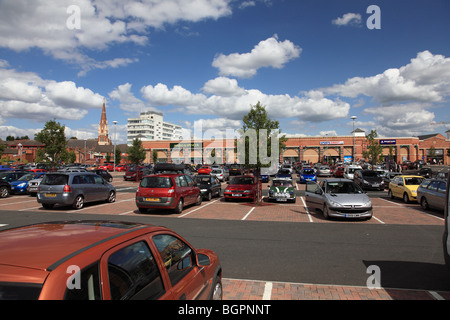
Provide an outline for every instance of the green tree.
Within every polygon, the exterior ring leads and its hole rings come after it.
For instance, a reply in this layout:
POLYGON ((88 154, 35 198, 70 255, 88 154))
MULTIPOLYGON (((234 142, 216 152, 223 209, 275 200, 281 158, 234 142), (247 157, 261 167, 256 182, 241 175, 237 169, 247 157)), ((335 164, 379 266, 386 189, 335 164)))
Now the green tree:
POLYGON ((116 165, 120 164, 122 157, 122 153, 120 148, 118 147, 116 147, 115 154, 115 165, 116 165))
POLYGON ((132 145, 128 150, 128 159, 134 164, 138 164, 144 161, 145 157, 146 157, 145 152, 145 151, 142 146, 142 142, 137 138, 136 138, 132 141, 132 145))
POLYGON ((156 164, 158 160, 158 154, 157 150, 153 149, 152 154, 152 159, 154 164, 156 164))
POLYGON ((67 142, 64 131, 65 131, 65 126, 59 123, 54 120, 49 120, 51 121, 47 121, 44 127, 39 133, 35 134, 35 140, 44 144, 45 145, 42 150, 38 150, 37 155, 37 160, 47 162, 53 165, 57 165, 59 163, 64 161, 67 156, 66 145, 67 142))
MULTIPOLYGON (((254 171, 258 184, 258 195, 260 194, 259 185, 261 167, 269 167, 273 161, 279 162, 279 157, 287 139, 285 136, 279 137, 279 122, 276 120, 271 120, 264 106, 258 101, 256 105, 251 105, 251 109, 248 114, 243 117, 243 126, 240 132, 240 138, 238 143, 238 153, 242 151, 242 146, 245 146, 244 154, 238 154, 238 158, 245 167, 254 171), (276 146, 278 141, 278 146, 277 150, 272 150, 272 145, 276 146), (277 141, 272 141, 272 139, 277 139, 277 141), (243 158, 245 155, 245 161, 243 158)), ((260 205, 261 197, 257 196, 256 203, 260 205)))
POLYGON ((383 155, 383 148, 376 139, 378 136, 376 130, 371 130, 371 131, 366 137, 367 141, 368 139, 368 144, 367 149, 363 152, 363 156, 368 159, 369 159, 369 162, 373 165, 382 161, 383 155))

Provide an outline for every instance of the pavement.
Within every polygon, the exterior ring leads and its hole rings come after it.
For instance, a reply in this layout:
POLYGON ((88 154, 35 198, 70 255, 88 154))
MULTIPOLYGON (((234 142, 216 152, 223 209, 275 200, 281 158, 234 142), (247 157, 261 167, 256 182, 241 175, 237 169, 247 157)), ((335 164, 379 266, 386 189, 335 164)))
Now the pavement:
MULTIPOLYGON (((201 206, 192 206, 185 208, 181 214, 168 214, 162 211, 152 211, 144 216, 153 215, 160 217, 178 219, 220 219, 287 222, 298 223, 339 223, 362 224, 391 224, 434 225, 440 226, 444 224, 443 213, 435 211, 425 211, 416 203, 405 204, 400 201, 388 199, 386 194, 381 193, 382 197, 372 197, 373 209, 374 214, 372 219, 365 221, 352 220, 346 221, 325 220, 320 212, 310 212, 305 205, 303 196, 298 196, 295 204, 263 202, 260 207, 247 202, 225 202, 222 197, 214 198, 210 201, 204 201, 201 206)), ((262 280, 223 278, 223 300, 450 300, 450 292, 388 288, 353 286, 266 281, 262 280)), ((137 182, 123 181, 121 173, 115 173, 113 183, 118 191, 116 202, 112 204, 103 204, 87 205, 81 210, 75 210, 65 207, 57 207, 51 210, 44 209, 32 196, 14 196, 4 199, 0 202, 0 210, 13 210, 27 212, 62 212, 82 214, 104 214, 120 216, 141 216, 135 205, 135 191, 138 186, 137 182)), ((304 189, 304 185, 298 185, 300 195, 304 189)))

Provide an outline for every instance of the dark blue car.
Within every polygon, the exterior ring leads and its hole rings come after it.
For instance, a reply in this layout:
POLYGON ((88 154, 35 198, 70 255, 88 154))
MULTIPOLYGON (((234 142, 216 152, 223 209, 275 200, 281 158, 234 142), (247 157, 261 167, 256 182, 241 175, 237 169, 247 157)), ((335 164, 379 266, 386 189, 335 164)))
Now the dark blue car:
POLYGON ((307 168, 309 169, 305 169, 301 170, 299 175, 300 177, 300 183, 305 183, 308 181, 317 181, 317 175, 315 170, 313 169, 307 168))
POLYGON ((37 173, 36 173, 31 172, 24 175, 17 180, 10 182, 11 188, 11 193, 16 194, 26 194, 27 192, 28 181, 35 179, 45 174, 41 172, 37 173))

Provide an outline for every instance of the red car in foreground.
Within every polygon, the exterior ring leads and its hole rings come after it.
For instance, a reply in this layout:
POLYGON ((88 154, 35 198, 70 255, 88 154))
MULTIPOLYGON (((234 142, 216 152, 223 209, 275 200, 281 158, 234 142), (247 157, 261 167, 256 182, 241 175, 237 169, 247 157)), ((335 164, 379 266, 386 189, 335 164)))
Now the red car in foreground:
POLYGON ((50 222, 0 231, 0 299, 28 300, 32 299, 49 300, 97 300, 140 299, 222 299, 221 267, 218 257, 212 250, 196 249, 175 232, 163 227, 134 223, 107 221, 69 221, 65 222, 50 222))
POLYGON ((144 213, 149 209, 174 209, 176 213, 181 213, 184 206, 195 204, 200 205, 202 202, 202 195, 200 189, 189 175, 181 174, 165 173, 146 176, 142 179, 136 194, 136 204, 140 212, 144 213))
POLYGON ((250 199, 255 200, 257 191, 257 182, 255 177, 251 175, 245 175, 239 176, 232 177, 225 190, 224 191, 224 197, 226 201, 233 199, 250 199))

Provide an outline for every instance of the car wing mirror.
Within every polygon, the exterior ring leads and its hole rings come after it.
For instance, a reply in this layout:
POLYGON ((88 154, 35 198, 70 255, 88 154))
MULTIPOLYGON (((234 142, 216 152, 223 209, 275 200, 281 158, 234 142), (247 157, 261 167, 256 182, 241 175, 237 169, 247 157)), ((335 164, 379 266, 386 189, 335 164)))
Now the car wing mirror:
POLYGON ((209 257, 207 255, 198 253, 200 254, 197 254, 197 261, 199 266, 209 266, 211 262, 209 257))

